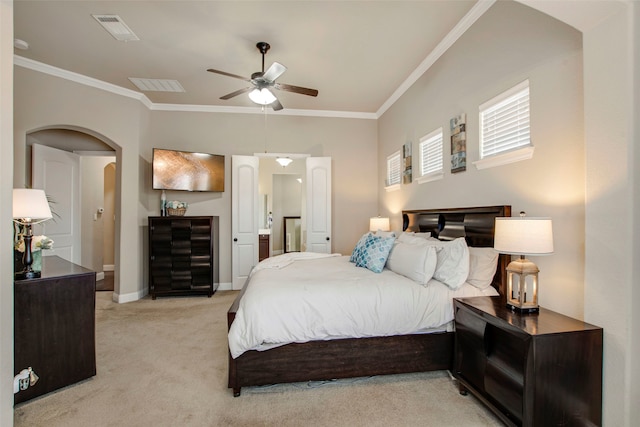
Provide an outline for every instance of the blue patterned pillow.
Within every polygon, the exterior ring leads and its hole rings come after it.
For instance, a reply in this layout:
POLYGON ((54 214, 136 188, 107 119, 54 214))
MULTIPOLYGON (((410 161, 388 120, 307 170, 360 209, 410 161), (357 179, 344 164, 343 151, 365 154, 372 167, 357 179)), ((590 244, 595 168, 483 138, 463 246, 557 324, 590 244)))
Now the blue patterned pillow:
POLYGON ((364 267, 376 273, 381 273, 386 263, 387 259, 395 241, 395 237, 388 237, 376 236, 369 234, 364 243, 362 250, 356 255, 355 262, 356 266, 360 267, 364 267))
POLYGON ((372 234, 371 232, 365 234, 360 238, 355 247, 350 258, 350 262, 351 262, 355 263, 357 258, 359 257, 361 253, 364 249, 364 246, 369 236, 373 235, 372 234))

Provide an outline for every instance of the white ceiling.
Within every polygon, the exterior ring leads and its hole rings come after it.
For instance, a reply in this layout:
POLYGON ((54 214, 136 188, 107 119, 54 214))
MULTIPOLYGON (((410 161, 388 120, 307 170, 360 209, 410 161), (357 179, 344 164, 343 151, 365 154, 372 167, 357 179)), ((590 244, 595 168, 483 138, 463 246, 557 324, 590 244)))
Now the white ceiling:
POLYGON ((275 91, 285 109, 339 112, 377 113, 398 91, 412 83, 411 74, 422 67, 467 24, 474 10, 485 6, 475 0, 357 1, 47 1, 14 0, 14 36, 29 43, 29 50, 14 50, 18 56, 135 91, 139 91, 128 79, 132 77, 177 80, 186 89, 186 93, 144 92, 153 104, 168 104, 257 108, 244 94, 227 101, 218 98, 248 85, 241 80, 207 72, 208 67, 247 77, 261 69, 261 55, 255 46, 258 41, 267 41, 272 46, 265 59, 265 68, 276 60, 289 68, 278 82, 318 89, 318 97, 275 91), (114 14, 119 16, 141 40, 118 42, 93 18, 91 14, 114 14))

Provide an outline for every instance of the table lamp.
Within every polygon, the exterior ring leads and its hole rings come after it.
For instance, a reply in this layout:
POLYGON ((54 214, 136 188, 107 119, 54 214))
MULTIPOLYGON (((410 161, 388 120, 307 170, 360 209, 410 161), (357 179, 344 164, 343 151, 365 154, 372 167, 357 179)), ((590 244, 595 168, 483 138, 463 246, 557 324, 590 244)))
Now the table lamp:
POLYGON ((52 214, 44 191, 37 189, 13 189, 13 221, 24 227, 24 240, 25 248, 22 260, 24 267, 22 271, 15 273, 15 280, 39 278, 41 273, 32 269, 33 258, 31 246, 33 236, 32 225, 40 223, 52 218, 52 214))
POLYGON ((512 261, 507 267, 507 307, 518 312, 535 313, 539 311, 538 298, 538 276, 539 270, 536 264, 526 259, 524 255, 547 255, 553 253, 554 249, 553 244, 552 221, 550 218, 526 217, 524 212, 520 212, 520 217, 497 217, 495 223, 494 249, 502 254, 521 255, 519 259, 512 261))
POLYGON ((389 231, 390 229, 390 221, 388 217, 383 217, 377 216, 379 217, 374 217, 370 218, 370 225, 369 229, 371 232, 375 232, 379 230, 384 231, 389 231))

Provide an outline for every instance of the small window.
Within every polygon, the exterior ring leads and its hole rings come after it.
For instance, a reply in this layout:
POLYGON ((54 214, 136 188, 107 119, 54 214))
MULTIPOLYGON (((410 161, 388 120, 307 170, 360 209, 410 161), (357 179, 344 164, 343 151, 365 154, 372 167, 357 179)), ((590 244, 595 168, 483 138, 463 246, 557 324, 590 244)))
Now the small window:
POLYGON ((442 178, 443 168, 443 131, 441 127, 420 139, 419 149, 420 157, 420 165, 421 177, 416 180, 420 183, 442 178))
POLYGON ((399 185, 401 182, 401 153, 402 152, 398 151, 387 157, 387 170, 386 187, 389 187, 399 185))
POLYGON ((530 135, 529 81, 527 80, 483 104, 479 107, 480 115, 480 160, 519 149, 531 146, 530 135))

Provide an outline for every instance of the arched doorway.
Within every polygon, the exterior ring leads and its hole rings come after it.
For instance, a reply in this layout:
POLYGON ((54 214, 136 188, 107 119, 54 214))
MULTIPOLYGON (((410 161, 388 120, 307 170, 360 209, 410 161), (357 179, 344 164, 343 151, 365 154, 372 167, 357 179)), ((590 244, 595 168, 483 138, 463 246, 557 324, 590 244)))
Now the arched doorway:
MULTIPOLYGON (((33 156, 37 152, 54 153, 60 151, 79 159, 78 163, 79 195, 69 198, 75 206, 80 225, 78 238, 73 241, 79 246, 72 261, 97 272, 97 280, 103 279, 107 271, 115 278, 109 290, 119 291, 117 259, 113 256, 113 249, 119 229, 119 186, 115 183, 119 180, 120 172, 116 166, 119 161, 120 147, 108 139, 90 130, 71 126, 41 128, 26 134, 26 184, 32 187, 34 177, 38 175, 40 166, 33 162, 41 161, 42 155, 33 156), (105 248, 110 246, 110 251, 105 262, 105 248), (110 194, 104 195, 108 187, 110 194), (111 233, 106 238, 104 233, 111 233)), ((49 192, 40 182, 38 186, 49 192)))

